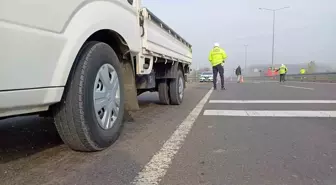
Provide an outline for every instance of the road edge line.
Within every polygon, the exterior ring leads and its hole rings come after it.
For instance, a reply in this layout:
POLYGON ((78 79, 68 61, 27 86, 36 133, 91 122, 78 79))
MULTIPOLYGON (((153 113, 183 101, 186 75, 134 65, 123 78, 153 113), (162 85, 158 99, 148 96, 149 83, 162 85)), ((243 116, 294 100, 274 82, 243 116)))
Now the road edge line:
POLYGON ((296 118, 335 118, 336 116, 336 111, 327 111, 315 110, 311 111, 291 110, 274 110, 270 111, 270 110, 266 111, 262 110, 216 110, 210 109, 212 110, 205 110, 203 114, 205 116, 220 116, 241 117, 281 117, 283 118, 287 117, 296 118))
POLYGON ((286 85, 282 85, 285 87, 294 88, 299 89, 312 90, 316 90, 313 88, 304 87, 298 86, 294 86, 286 85))
POLYGON ((208 104, 336 104, 336 100, 219 100, 215 99, 217 100, 209 100, 208 104))
POLYGON ((192 128, 196 120, 200 114, 204 106, 207 102, 209 98, 213 91, 212 87, 203 98, 199 102, 196 106, 189 114, 185 119, 177 128, 167 141, 163 144, 162 148, 158 151, 137 175, 132 182, 132 184, 137 185, 158 185, 159 183, 165 175, 170 166, 175 155, 179 150, 183 144, 185 139, 192 128))

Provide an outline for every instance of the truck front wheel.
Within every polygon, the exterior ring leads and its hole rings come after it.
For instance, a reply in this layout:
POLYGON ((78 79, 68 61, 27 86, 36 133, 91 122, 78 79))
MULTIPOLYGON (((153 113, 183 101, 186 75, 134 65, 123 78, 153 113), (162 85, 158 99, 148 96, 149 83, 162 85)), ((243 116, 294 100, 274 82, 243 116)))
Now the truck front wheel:
POLYGON ((180 105, 182 102, 184 97, 185 81, 183 74, 181 70, 178 70, 177 72, 177 76, 176 78, 171 80, 170 83, 169 91, 170 95, 171 103, 173 105, 180 105))
POLYGON ((122 70, 121 65, 117 56, 113 49, 108 44, 93 41, 86 44, 77 57, 75 64, 69 77, 67 85, 61 102, 53 108, 55 124, 58 131, 62 139, 71 149, 79 151, 97 151, 102 150, 113 144, 118 137, 122 128, 124 112, 124 91, 122 70))

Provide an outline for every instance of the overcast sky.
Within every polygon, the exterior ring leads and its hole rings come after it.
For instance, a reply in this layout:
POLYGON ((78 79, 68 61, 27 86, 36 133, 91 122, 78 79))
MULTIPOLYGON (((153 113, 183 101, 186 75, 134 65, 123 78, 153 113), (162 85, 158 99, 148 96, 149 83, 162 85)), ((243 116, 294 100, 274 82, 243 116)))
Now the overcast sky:
POLYGON ((275 9, 287 6, 291 8, 278 11, 276 14, 275 33, 275 63, 300 63, 314 60, 318 63, 336 63, 336 0, 143 0, 143 4, 184 38, 193 45, 193 64, 198 63, 200 67, 209 65, 207 58, 209 51, 213 46, 214 42, 218 42, 228 55, 226 67, 231 68, 235 67, 239 64, 244 66, 244 44, 248 44, 248 64, 266 64, 271 63, 272 25, 272 11, 259 11, 259 7, 275 9))

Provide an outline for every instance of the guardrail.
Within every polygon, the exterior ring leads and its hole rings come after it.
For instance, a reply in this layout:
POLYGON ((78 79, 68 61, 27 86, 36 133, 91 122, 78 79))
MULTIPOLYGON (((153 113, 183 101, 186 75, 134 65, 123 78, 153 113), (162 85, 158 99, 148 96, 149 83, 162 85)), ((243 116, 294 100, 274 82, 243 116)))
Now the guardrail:
POLYGON ((188 83, 192 83, 199 82, 199 78, 196 78, 198 77, 188 75, 187 77, 187 81, 188 83))
MULTIPOLYGON (((286 79, 287 81, 310 82, 319 82, 332 83, 336 83, 336 72, 332 73, 321 73, 303 74, 305 75, 298 74, 294 74, 286 75, 286 79)), ((256 77, 244 77, 245 80, 251 81, 279 81, 279 76, 268 77, 266 76, 260 76, 256 77)))

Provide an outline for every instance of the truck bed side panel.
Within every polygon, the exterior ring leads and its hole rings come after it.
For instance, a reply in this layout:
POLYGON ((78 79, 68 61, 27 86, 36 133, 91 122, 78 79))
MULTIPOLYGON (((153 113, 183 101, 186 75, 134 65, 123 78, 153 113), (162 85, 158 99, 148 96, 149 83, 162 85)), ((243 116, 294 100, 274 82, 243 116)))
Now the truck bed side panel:
POLYGON ((147 30, 148 30, 148 36, 147 45, 148 43, 147 49, 154 52, 166 55, 170 57, 173 57, 186 62, 191 63, 192 58, 191 56, 190 49, 186 46, 179 42, 173 37, 167 33, 159 27, 153 23, 149 22, 147 30))
POLYGON ((180 36, 163 22, 156 17, 153 13, 146 9, 149 15, 149 18, 145 20, 146 25, 147 35, 146 49, 150 51, 168 56, 182 61, 186 63, 192 63, 191 45, 187 42, 180 36))

